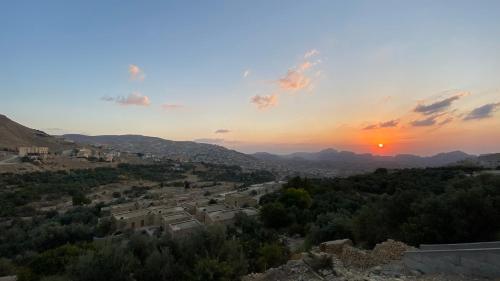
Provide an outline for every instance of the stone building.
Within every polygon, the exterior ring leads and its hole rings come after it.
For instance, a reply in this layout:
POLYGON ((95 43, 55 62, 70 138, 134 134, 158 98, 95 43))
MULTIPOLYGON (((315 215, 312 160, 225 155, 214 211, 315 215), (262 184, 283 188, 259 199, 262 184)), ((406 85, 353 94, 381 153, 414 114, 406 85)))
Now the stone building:
POLYGON ((193 219, 191 220, 176 223, 168 224, 166 228, 167 233, 169 234, 171 238, 176 239, 183 238, 188 236, 202 229, 203 225, 197 220, 193 219))
POLYGON ((21 157, 29 156, 33 156, 46 157, 47 156, 49 152, 49 148, 47 147, 42 147, 33 146, 29 147, 18 147, 18 155, 21 157))
POLYGON ((216 224, 229 226, 227 225, 233 225, 235 221, 236 215, 240 213, 243 213, 250 217, 253 217, 258 215, 258 211, 256 209, 252 208, 244 208, 242 209, 235 209, 219 211, 208 213, 206 217, 205 224, 210 225, 216 224))
POLYGON ((215 212, 228 210, 231 209, 227 206, 222 204, 217 204, 213 205, 210 205, 196 208, 196 220, 197 218, 200 222, 205 223, 206 219, 206 216, 210 213, 215 212))
POLYGON ((251 207, 255 207, 258 203, 256 199, 255 199, 249 195, 244 194, 240 193, 233 193, 231 194, 227 194, 224 199, 225 204, 233 208, 251 207))

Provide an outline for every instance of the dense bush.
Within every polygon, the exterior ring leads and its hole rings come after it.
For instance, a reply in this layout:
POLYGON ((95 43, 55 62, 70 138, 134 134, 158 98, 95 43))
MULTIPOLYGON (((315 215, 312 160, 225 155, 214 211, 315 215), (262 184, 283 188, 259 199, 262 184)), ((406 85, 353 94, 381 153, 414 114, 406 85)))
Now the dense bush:
POLYGON ((496 240, 500 238, 500 176, 488 174, 473 174, 473 169, 457 167, 447 168, 409 169, 390 171, 381 168, 374 173, 334 179, 308 179, 294 178, 290 180, 283 191, 261 198, 263 219, 267 226, 279 228, 286 226, 289 233, 300 233, 299 229, 306 233, 311 242, 316 243, 332 239, 349 238, 353 239, 359 244, 369 247, 386 239, 391 238, 404 241, 413 245, 424 243, 453 243, 496 240), (307 192, 312 198, 312 203, 308 209, 307 204, 298 203, 296 197, 303 197, 302 201, 307 202, 304 195, 298 196, 296 190, 307 192))

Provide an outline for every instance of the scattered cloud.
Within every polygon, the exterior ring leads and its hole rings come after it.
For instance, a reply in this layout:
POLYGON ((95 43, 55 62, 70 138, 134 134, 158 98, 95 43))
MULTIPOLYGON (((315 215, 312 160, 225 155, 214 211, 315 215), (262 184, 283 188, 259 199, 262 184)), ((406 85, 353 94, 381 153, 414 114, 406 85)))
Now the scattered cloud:
POLYGON ((418 120, 415 120, 409 123, 415 127, 424 127, 436 125, 438 116, 430 116, 430 117, 418 120))
POLYGON ((449 108, 453 102, 461 98, 464 94, 460 93, 462 94, 457 94, 448 98, 429 104, 420 104, 415 107, 414 112, 420 113, 425 115, 429 115, 444 111, 445 110, 449 108))
POLYGON ((251 73, 251 71, 252 70, 249 69, 245 70, 243 74, 243 78, 247 78, 251 73))
POLYGON ((273 95, 267 95, 263 96, 259 95, 256 95, 252 97, 250 102, 256 105, 258 109, 264 109, 275 106, 277 103, 277 95, 275 94, 271 94, 273 95))
POLYGON ((282 78, 278 80, 281 89, 286 90, 299 90, 305 88, 309 85, 311 80, 307 77, 300 71, 294 70, 289 70, 286 75, 282 78))
POLYGON ((370 130, 382 128, 388 128, 397 127, 401 120, 397 119, 387 121, 378 123, 379 124, 371 124, 363 128, 363 130, 370 130))
POLYGON ((143 70, 138 66, 133 64, 130 64, 128 69, 130 76, 130 80, 134 80, 143 81, 145 78, 145 74, 143 70))
POLYGON ((393 120, 392 120, 380 123, 379 126, 379 127, 384 128, 396 127, 399 123, 399 119, 395 119, 393 120))
POLYGON ((304 61, 299 67, 300 70, 303 71, 308 69, 312 67, 314 64, 308 61, 304 61))
POLYGON ((162 104, 161 107, 162 109, 167 111, 179 109, 184 107, 183 105, 177 104, 162 104))
POLYGON ((230 131, 232 130, 224 129, 219 129, 214 132, 217 134, 224 134, 232 132, 230 131))
POLYGON ((438 125, 442 126, 449 123, 453 121, 454 119, 453 117, 449 117, 445 119, 440 122, 439 123, 438 125))
POLYGON ((304 57, 305 59, 315 56, 319 54, 319 50, 318 52, 316 49, 312 49, 308 51, 304 54, 304 57))
POLYGON ((101 100, 111 102, 109 101, 114 101, 115 99, 115 98, 107 96, 105 96, 101 98, 101 100))
POLYGON ((500 107, 500 103, 489 103, 474 109, 465 116, 464 120, 476 120, 488 118, 492 117, 494 112, 500 107))
POLYGON ((139 92, 134 92, 132 93, 126 97, 121 96, 115 97, 116 98, 105 96, 107 97, 102 97, 101 100, 109 102, 113 102, 113 101, 121 105, 126 105, 149 106, 150 104, 150 100, 148 96, 144 96, 139 92))
POLYGON ((378 124, 372 124, 370 125, 369 125, 363 128, 363 130, 370 130, 378 128, 378 124))

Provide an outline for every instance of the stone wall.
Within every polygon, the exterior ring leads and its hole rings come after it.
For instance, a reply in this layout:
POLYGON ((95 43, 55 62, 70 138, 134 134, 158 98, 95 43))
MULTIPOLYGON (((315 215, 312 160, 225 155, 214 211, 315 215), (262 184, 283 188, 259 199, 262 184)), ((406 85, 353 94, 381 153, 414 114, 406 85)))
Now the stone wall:
POLYGON ((496 248, 500 248, 500 241, 496 241, 494 242, 487 242, 471 243, 449 244, 421 244, 420 246, 420 250, 449 250, 470 249, 479 249, 496 248))

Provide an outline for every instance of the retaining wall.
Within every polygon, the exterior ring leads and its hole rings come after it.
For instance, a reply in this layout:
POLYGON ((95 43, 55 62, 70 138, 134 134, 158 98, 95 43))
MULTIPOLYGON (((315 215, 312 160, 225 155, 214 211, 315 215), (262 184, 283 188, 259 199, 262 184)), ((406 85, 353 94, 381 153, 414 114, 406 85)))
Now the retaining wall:
POLYGON ((403 260, 408 268, 419 271, 423 273, 436 273, 459 274, 481 277, 492 278, 500 278, 500 247, 498 248, 459 249, 441 250, 425 250, 407 251, 404 255, 403 260))
POLYGON ((421 244, 420 246, 420 250, 449 250, 470 249, 479 249, 496 248, 500 248, 500 241, 496 241, 494 242, 485 242, 471 243, 449 244, 421 244))

